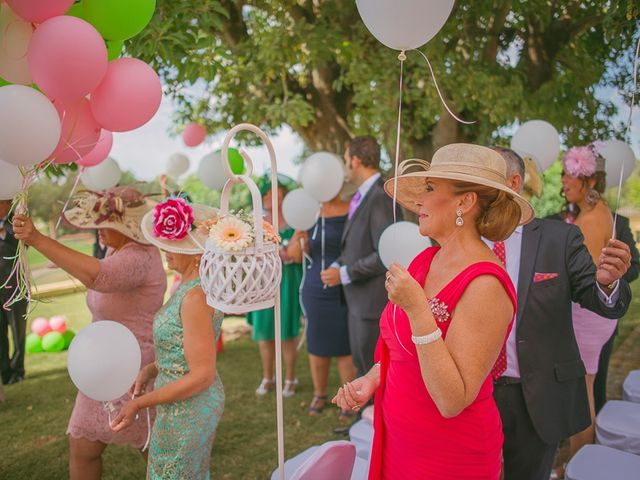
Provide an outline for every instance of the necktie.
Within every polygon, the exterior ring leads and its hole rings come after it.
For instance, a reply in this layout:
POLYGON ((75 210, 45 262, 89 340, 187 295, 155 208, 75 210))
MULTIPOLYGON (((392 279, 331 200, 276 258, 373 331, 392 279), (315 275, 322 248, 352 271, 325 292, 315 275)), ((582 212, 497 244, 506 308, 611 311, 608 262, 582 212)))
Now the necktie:
POLYGON ((355 212, 359 204, 360 200, 362 196, 360 192, 361 191, 357 191, 350 201, 350 204, 348 214, 348 219, 351 219, 355 212))
MULTIPOLYGON (((506 353, 506 349, 504 343, 498 357, 498 358, 491 371, 492 378, 495 380, 501 376, 506 370, 507 364, 506 353)), ((498 258, 506 269, 506 252, 505 245, 503 241, 499 241, 494 243, 493 250, 494 253, 498 258)))

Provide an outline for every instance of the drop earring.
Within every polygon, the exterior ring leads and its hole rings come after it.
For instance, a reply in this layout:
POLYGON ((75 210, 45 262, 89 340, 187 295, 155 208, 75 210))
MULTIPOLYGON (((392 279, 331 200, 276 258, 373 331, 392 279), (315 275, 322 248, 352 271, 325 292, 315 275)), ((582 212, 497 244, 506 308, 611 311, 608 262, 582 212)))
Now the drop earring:
POLYGON ((464 225, 464 219, 463 221, 462 215, 463 213, 461 209, 458 209, 456 212, 457 217, 455 221, 456 226, 461 227, 464 225))

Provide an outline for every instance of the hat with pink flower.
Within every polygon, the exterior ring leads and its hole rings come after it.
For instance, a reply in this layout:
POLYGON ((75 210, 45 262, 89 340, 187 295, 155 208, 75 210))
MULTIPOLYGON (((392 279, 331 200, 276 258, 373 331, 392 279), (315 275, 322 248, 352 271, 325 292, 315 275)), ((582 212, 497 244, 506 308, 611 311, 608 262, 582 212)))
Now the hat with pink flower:
POLYGON ((591 177, 598 171, 604 171, 604 159, 596 152, 597 144, 596 142, 586 146, 576 146, 569 149, 563 157, 563 164, 565 173, 572 177, 591 177))
POLYGON ((204 251, 204 247, 208 234, 208 229, 200 227, 218 218, 218 209, 206 205, 191 203, 180 197, 170 197, 158 204, 142 218, 141 229, 144 236, 150 243, 163 250, 175 253, 193 255, 200 254, 204 251))

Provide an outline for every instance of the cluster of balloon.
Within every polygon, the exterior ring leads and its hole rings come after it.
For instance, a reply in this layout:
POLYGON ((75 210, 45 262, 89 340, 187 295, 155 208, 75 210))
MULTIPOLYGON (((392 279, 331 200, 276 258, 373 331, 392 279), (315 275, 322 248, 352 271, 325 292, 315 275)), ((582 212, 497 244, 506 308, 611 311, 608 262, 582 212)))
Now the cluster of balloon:
POLYGON ((339 194, 343 186, 345 178, 345 171, 343 162, 339 157, 331 153, 322 151, 313 154, 304 161, 300 175, 302 187, 291 191, 285 196, 282 207, 283 216, 289 226, 295 229, 304 231, 309 229, 315 225, 318 218, 322 202, 327 202, 339 194))
MULTIPOLYGON (((201 159, 197 172, 200 179, 207 188, 214 190, 221 190, 229 178, 223 165, 223 161, 220 150, 215 151, 207 154, 201 159)), ((245 172, 245 163, 241 153, 236 148, 228 148, 228 156, 232 171, 236 174, 241 174, 245 172)))
POLYGON ((79 331, 71 343, 68 353, 67 368, 72 381, 81 392, 94 400, 106 402, 117 399, 127 392, 134 382, 141 367, 141 351, 137 339, 129 329, 120 323, 113 321, 106 320, 94 322, 79 331), (113 350, 118 350, 116 355, 113 350))
POLYGON ((26 353, 59 352, 68 349, 75 335, 73 331, 68 328, 66 316, 58 315, 48 319, 41 317, 36 318, 31 323, 31 332, 26 338, 26 353))
MULTIPOLYGON (((74 0, 6 0, 0 7, 0 103, 0 159, 16 170, 20 167, 30 168, 44 162, 67 163, 74 162, 83 167, 95 167, 107 158, 112 146, 112 132, 128 131, 139 127, 151 119, 161 105, 162 89, 158 76, 150 66, 136 58, 118 58, 122 51, 124 41, 136 35, 148 24, 155 10, 155 0, 82 0, 74 4, 74 0)), ((12 192, 18 188, 14 171, 0 178, 0 191, 12 192)))

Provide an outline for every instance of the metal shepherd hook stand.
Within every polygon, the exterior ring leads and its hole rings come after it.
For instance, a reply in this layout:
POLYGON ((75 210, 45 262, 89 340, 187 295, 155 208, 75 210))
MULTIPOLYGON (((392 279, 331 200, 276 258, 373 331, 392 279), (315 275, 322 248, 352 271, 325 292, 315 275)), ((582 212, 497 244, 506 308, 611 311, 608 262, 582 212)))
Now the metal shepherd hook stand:
MULTIPOLYGON (((246 151, 240 151, 245 163, 246 171, 242 175, 238 175, 233 172, 228 158, 228 147, 235 134, 241 131, 249 131, 256 134, 262 141, 268 150, 271 164, 272 220, 274 226, 277 230, 279 225, 278 210, 278 198, 277 191, 278 187, 276 155, 272 143, 264 132, 253 124, 238 124, 230 130, 223 141, 222 150, 223 165, 229 178, 224 187, 221 199, 221 215, 228 213, 230 189, 234 184, 243 183, 247 185, 252 193, 255 235, 255 242, 254 255, 258 257, 268 250, 269 255, 275 255, 277 263, 270 271, 268 266, 259 276, 255 271, 265 267, 258 265, 266 263, 273 257, 266 257, 241 271, 234 269, 230 271, 235 277, 236 285, 242 287, 246 285, 249 290, 255 287, 257 281, 252 284, 248 279, 252 274, 254 279, 258 275, 263 293, 268 286, 274 289, 273 294, 268 294, 269 298, 261 300, 252 296, 246 297, 246 301, 236 301, 234 306, 240 311, 250 311, 274 306, 275 336, 277 429, 279 479, 284 480, 284 459, 283 387, 281 330, 281 310, 280 287, 282 265, 277 252, 277 245, 272 253, 270 245, 264 245, 264 240, 262 218, 262 200, 257 187, 251 178, 253 170, 253 163, 246 151)), ((207 268, 203 261, 200 269, 207 268)), ((252 292, 234 292, 245 294, 252 292)), ((229 313, 229 309, 220 309, 229 313)))

